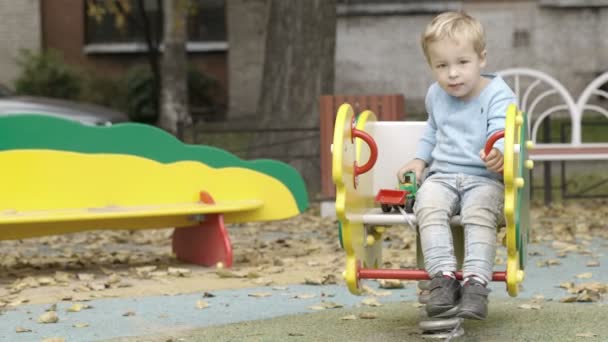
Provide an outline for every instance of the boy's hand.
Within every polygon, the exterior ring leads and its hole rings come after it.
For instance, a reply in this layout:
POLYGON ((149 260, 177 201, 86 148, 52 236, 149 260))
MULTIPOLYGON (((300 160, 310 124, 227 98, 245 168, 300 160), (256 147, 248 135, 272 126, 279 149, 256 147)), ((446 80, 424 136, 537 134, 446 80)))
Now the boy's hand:
POLYGON ((503 155, 500 151, 495 148, 494 147, 486 157, 484 150, 481 150, 479 154, 480 158, 484 161, 486 166, 488 170, 498 173, 503 173, 503 155))
POLYGON ((411 171, 415 172, 418 183, 426 166, 426 162, 420 159, 413 159, 406 164, 402 167, 401 167, 397 173, 397 177, 399 181, 401 183, 405 182, 404 175, 406 172, 411 171))

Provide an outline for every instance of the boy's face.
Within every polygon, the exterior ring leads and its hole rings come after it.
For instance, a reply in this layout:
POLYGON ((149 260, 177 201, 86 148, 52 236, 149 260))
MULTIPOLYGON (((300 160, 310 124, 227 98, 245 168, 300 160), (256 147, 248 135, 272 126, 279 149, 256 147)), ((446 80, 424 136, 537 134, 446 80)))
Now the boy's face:
POLYGON ((429 44, 428 49, 431 69, 436 80, 441 87, 449 94, 462 100, 468 100, 477 96, 481 91, 483 87, 482 78, 480 74, 482 68, 486 66, 485 49, 479 57, 474 48, 472 42, 463 39, 458 40, 446 38, 429 44))

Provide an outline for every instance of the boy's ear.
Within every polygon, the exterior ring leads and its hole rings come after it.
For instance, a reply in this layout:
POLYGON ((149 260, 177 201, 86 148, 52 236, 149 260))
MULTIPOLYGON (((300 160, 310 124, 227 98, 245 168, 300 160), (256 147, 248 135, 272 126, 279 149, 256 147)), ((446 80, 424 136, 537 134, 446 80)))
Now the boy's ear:
POLYGON ((482 67, 482 68, 486 66, 487 62, 486 58, 487 54, 487 50, 483 50, 480 55, 480 67, 482 67))

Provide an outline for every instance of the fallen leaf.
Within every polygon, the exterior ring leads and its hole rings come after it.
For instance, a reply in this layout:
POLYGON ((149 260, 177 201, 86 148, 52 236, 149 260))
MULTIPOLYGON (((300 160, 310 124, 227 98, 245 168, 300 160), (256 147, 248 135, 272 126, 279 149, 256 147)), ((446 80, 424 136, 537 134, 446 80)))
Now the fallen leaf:
POLYGON ((375 307, 382 306, 382 304, 375 298, 367 298, 362 301, 363 306, 364 305, 371 306, 371 307, 375 307))
POLYGON ((48 311, 43 314, 38 318, 38 322, 41 323, 47 324, 48 323, 56 323, 59 321, 59 317, 57 315, 55 311, 48 311))
POLYGON ((94 291, 101 291, 106 289, 106 284, 102 282, 94 282, 92 283, 88 283, 87 286, 90 289, 94 291))
POLYGON ((50 277, 39 277, 37 280, 40 285, 43 286, 53 285, 56 283, 54 279, 50 277))
POLYGON ((560 265, 561 265, 561 261, 557 259, 551 259, 547 260, 547 265, 551 266, 560 265))
POLYGON ((582 283, 578 284, 571 289, 575 292, 573 293, 578 293, 583 291, 586 290, 599 293, 607 293, 608 291, 608 283, 594 282, 585 282, 587 283, 582 283))
POLYGON ((578 333, 575 335, 576 337, 591 338, 598 336, 597 334, 589 332, 584 332, 586 333, 578 333))
POLYGON ((208 302, 202 300, 198 300, 196 303, 196 308, 201 309, 202 309, 206 308, 210 306, 208 302))
POLYGON ((568 296, 570 297, 565 297, 560 299, 559 301, 562 303, 572 303, 577 301, 577 296, 568 296))
POLYGON ((248 294, 249 297, 253 297, 260 298, 272 296, 272 293, 266 292, 255 292, 257 293, 252 293, 248 294))
POLYGON ((600 298, 600 297, 599 293, 592 291, 586 290, 584 290, 578 294, 577 298, 577 302, 599 302, 600 298))
POLYGON ((523 304, 519 306, 518 307, 518 308, 530 310, 532 309, 535 310, 539 310, 543 308, 540 305, 536 304, 523 304))
POLYGON ((293 296, 293 298, 298 299, 308 299, 316 297, 316 295, 314 294, 297 294, 293 296))
POLYGON ((544 302, 545 298, 543 295, 538 294, 538 295, 533 296, 532 302, 533 301, 535 303, 540 303, 544 302))
POLYGON ((328 309, 341 308, 343 307, 343 305, 330 301, 323 301, 322 304, 324 307, 328 309))
POLYGON ((378 314, 374 312, 363 312, 359 314, 359 318, 364 319, 374 319, 378 317, 378 314))
POLYGON ((223 269, 218 269, 215 273, 221 278, 242 278, 246 275, 223 269))
POLYGON ((314 305, 316 306, 309 306, 308 308, 312 310, 323 310, 327 309, 323 306, 319 305, 314 305))
POLYGON ((111 273, 106 281, 106 284, 115 284, 120 283, 121 279, 121 278, 118 274, 114 273, 112 275, 111 273))
POLYGON ((29 302, 29 299, 20 297, 18 297, 7 304, 7 306, 11 307, 15 307, 21 305, 21 304, 29 302))
POLYGON ((169 267, 168 270, 168 274, 174 276, 183 277, 187 277, 191 275, 191 270, 184 268, 177 268, 169 267))
POLYGON ((90 281, 94 279, 94 274, 86 273, 78 273, 77 276, 78 279, 82 281, 90 281))
POLYGON ((275 282, 271 279, 267 278, 258 278, 253 281, 253 283, 255 283, 257 285, 268 286, 275 282))
POLYGON ((385 289, 399 289, 404 288, 404 285, 402 281, 397 279, 381 279, 379 282, 379 287, 385 289))
POLYGON ((305 280, 304 284, 309 285, 322 285, 323 279, 322 277, 317 277, 319 278, 305 278, 305 280))
POLYGON ((68 312, 79 312, 83 309, 83 305, 79 303, 76 303, 74 304, 65 310, 68 312))
POLYGON ((336 284, 337 282, 336 276, 332 274, 328 274, 328 275, 311 278, 309 277, 305 278, 305 282, 303 282, 307 285, 325 285, 336 284))
POLYGON ((330 301, 323 301, 320 304, 308 307, 309 309, 316 310, 321 310, 330 309, 341 308, 344 306, 343 305, 330 301))

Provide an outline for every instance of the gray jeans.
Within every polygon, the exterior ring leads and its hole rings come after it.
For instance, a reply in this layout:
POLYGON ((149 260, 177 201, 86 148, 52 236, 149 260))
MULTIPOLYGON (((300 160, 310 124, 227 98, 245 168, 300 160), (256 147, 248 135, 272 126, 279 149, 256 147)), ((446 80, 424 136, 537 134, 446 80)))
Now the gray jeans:
POLYGON ((462 224, 464 228, 465 243, 463 269, 464 277, 475 275, 489 283, 491 280, 496 251, 496 234, 498 222, 502 222, 504 199, 504 184, 496 180, 484 177, 464 174, 445 174, 435 173, 426 179, 417 193, 414 209, 417 219, 426 271, 432 276, 438 272, 456 272, 457 263, 454 253, 453 241, 449 222, 449 218, 460 213, 462 224))

